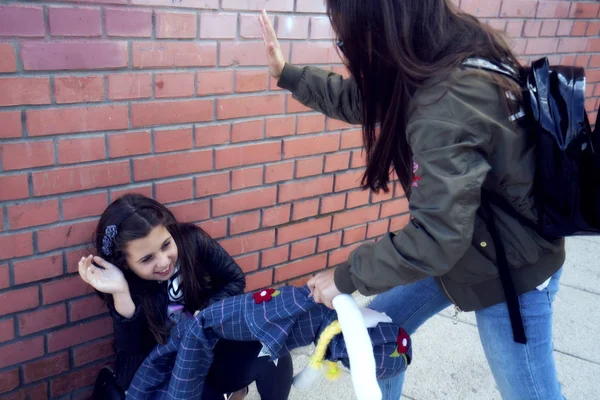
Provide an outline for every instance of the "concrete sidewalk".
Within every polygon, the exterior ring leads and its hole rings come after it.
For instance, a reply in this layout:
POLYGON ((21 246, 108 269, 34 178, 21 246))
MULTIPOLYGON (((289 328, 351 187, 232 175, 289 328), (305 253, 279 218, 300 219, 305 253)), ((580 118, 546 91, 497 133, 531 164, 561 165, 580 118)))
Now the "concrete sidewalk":
MULTIPOLYGON (((567 260, 561 282, 561 288, 555 300, 554 328, 555 354, 559 376, 564 395, 569 399, 600 399, 600 238, 576 238, 567 241, 567 260)), ((453 313, 450 308, 430 320, 413 336, 414 360, 407 373, 403 398, 417 400, 455 399, 459 400, 476 399, 500 399, 483 353, 476 326, 474 313, 461 313, 458 325, 454 325, 451 317, 453 313)), ((349 374, 345 374, 339 381, 331 382, 324 378, 309 392, 301 392, 293 389, 289 400, 347 400, 355 398, 349 374)), ((306 364, 313 348, 305 348, 294 353, 295 372, 300 371, 306 364)), ((260 400, 253 387, 247 400, 260 400)))

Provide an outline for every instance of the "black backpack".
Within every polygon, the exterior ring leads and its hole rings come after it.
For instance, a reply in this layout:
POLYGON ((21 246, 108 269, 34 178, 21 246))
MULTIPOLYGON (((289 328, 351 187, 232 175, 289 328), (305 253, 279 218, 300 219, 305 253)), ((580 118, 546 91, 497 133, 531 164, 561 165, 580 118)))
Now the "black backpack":
POLYGON ((467 59, 462 66, 503 74, 516 81, 523 91, 522 116, 530 134, 534 136, 536 147, 536 168, 534 181, 535 206, 539 220, 535 222, 522 216, 502 197, 487 191, 482 191, 482 203, 479 211, 494 241, 500 274, 512 324, 515 342, 526 343, 526 339, 517 297, 509 270, 503 245, 497 232, 490 204, 495 205, 544 237, 550 239, 555 239, 578 235, 599 235, 600 229, 600 112, 596 119, 595 129, 593 133, 585 109, 585 76, 583 68, 567 66, 550 66, 546 57, 532 63, 531 67, 518 72, 508 66, 481 59, 467 59))

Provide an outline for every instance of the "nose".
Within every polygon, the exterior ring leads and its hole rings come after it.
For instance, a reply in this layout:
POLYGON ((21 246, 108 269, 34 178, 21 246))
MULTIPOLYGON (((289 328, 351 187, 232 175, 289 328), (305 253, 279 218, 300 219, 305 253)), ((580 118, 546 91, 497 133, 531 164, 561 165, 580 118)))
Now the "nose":
POLYGON ((170 260, 167 253, 161 251, 160 256, 158 259, 158 263, 159 267, 164 269, 165 268, 169 265, 170 261, 170 260))

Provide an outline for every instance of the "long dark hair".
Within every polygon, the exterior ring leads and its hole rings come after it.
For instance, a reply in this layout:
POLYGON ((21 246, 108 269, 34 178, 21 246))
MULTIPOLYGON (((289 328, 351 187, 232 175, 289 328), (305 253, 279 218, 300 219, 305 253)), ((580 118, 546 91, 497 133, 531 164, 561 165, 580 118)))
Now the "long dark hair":
MULTIPOLYGON (((122 270, 128 282, 131 294, 135 302, 136 298, 147 320, 149 328, 158 343, 164 343, 169 334, 166 322, 166 310, 157 309, 152 300, 153 295, 161 288, 165 290, 164 285, 160 285, 153 281, 142 280, 129 269, 126 259, 126 246, 130 241, 146 237, 152 229, 161 225, 166 227, 178 248, 178 260, 183 288, 184 299, 186 308, 193 311, 204 308, 207 304, 210 281, 208 274, 202 274, 196 266, 202 261, 197 259, 198 249, 204 242, 198 243, 197 236, 194 231, 199 231, 201 238, 206 235, 200 228, 190 224, 184 224, 178 223, 173 213, 157 201, 138 194, 128 194, 116 200, 105 210, 100 219, 95 233, 95 244, 98 255, 122 270), (117 228, 117 234, 113 241, 110 255, 105 254, 102 250, 106 228, 114 224, 117 228)), ((104 296, 100 294, 106 301, 112 301, 112 296, 104 296)))
MULTIPOLYGON (((448 75, 466 59, 473 56, 480 57, 506 64, 518 70, 520 65, 503 35, 470 15, 460 12, 450 0, 327 0, 327 10, 333 29, 343 45, 342 50, 349 70, 356 81, 360 94, 364 144, 367 158, 367 168, 362 181, 363 186, 377 192, 382 189, 387 192, 392 166, 408 196, 413 175, 412 164, 412 153, 405 134, 413 95, 429 78, 448 75)), ((507 83, 507 89, 515 87, 507 83)))

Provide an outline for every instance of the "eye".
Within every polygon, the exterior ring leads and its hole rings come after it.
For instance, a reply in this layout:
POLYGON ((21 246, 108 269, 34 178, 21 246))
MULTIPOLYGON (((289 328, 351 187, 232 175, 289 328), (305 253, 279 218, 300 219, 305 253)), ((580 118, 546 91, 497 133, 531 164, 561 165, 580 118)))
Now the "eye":
POLYGON ((164 243, 162 247, 163 250, 167 249, 167 247, 168 249, 171 243, 171 241, 167 241, 169 242, 164 243))
POLYGON ((152 258, 152 256, 150 256, 143 258, 141 261, 141 263, 145 263, 149 262, 152 258))

